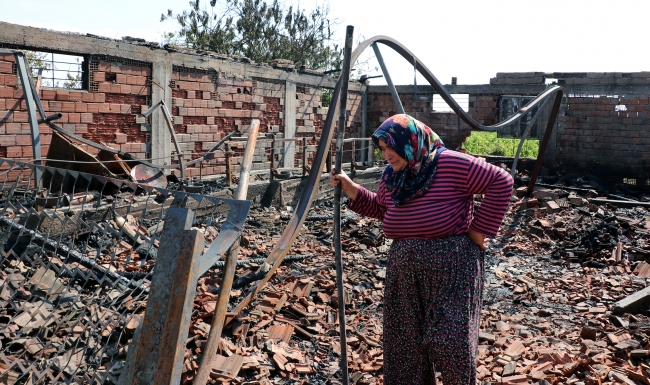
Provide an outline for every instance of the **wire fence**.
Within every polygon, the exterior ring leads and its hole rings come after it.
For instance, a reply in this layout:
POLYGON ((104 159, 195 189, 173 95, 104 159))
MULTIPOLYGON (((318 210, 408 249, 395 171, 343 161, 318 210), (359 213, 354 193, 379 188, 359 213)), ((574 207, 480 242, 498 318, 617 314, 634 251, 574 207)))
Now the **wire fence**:
MULTIPOLYGON (((0 324, 3 329, 0 350, 0 382, 24 384, 116 384, 124 366, 127 349, 147 305, 149 290, 167 210, 174 207, 191 208, 195 213, 194 226, 204 231, 207 244, 213 241, 234 206, 234 201, 196 194, 160 189, 116 179, 0 159, 0 216, 0 267, 2 271, 0 285, 0 324)), ((212 270, 207 273, 216 276, 212 270)))

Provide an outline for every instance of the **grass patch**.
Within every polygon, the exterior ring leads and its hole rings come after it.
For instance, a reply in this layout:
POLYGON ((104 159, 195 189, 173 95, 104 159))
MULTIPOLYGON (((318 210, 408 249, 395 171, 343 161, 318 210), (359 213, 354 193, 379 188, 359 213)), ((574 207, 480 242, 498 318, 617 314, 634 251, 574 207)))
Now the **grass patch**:
MULTIPOLYGON (((466 140, 463 144, 463 148, 469 153, 479 155, 488 155, 514 157, 521 139, 515 138, 497 138, 497 132, 485 132, 475 131, 466 140)), ((535 139, 527 139, 523 145, 520 157, 537 158, 539 150, 539 140, 535 139)))

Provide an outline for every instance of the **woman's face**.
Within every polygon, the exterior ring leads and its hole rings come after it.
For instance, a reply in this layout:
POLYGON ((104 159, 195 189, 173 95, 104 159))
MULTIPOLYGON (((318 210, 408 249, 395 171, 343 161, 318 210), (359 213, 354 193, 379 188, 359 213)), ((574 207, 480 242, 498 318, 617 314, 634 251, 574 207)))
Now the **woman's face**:
POLYGON ((382 155, 392 166, 394 171, 400 171, 404 169, 408 165, 408 161, 401 157, 382 140, 380 138, 379 143, 379 147, 381 151, 382 155))

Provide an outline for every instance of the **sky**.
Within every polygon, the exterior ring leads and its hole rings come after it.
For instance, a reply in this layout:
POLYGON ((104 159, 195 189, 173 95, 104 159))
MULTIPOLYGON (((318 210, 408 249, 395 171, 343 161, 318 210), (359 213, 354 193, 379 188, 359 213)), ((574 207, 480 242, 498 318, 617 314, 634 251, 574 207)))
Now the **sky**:
MULTIPOLYGON (((284 0, 309 10, 316 4, 329 4, 331 18, 337 21, 337 41, 342 47, 346 25, 355 26, 355 43, 361 36, 368 38, 377 35, 387 35, 397 40, 413 52, 443 84, 449 84, 452 77, 457 77, 459 84, 485 84, 499 72, 633 72, 650 70, 650 51, 647 47, 647 17, 650 12, 650 0, 630 0, 620 3, 610 0, 547 0, 540 2, 513 0, 433 0, 425 1, 403 0, 375 0, 371 1, 341 0, 284 0)), ((188 8, 188 0, 56 0, 56 7, 51 0, 0 0, 0 21, 64 31, 87 33, 114 38, 125 36, 139 37, 151 41, 161 41, 162 33, 177 30, 176 21, 160 22, 160 15, 170 8, 177 12, 188 8)), ((379 45, 394 83, 399 84, 413 84, 413 66, 387 47, 379 45)), ((380 74, 370 48, 367 56, 369 75, 380 74)), ((418 85, 427 84, 423 77, 417 77, 418 85)), ((373 79, 372 84, 386 84, 382 79, 373 79)))

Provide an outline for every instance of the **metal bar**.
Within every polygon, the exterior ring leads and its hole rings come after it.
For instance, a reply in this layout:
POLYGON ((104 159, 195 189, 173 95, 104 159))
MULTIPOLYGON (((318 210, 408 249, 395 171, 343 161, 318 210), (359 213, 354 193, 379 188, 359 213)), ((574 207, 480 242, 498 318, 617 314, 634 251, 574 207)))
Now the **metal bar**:
POLYGON ((529 123, 521 138, 512 164, 511 171, 511 175, 513 178, 516 174, 516 169, 523 145, 531 129, 541 115, 542 115, 542 111, 551 99, 549 98, 544 101, 544 103, 538 108, 537 112, 533 118, 529 123))
MULTIPOLYGON (((25 56, 22 52, 15 52, 14 54, 16 61, 23 91, 28 111, 28 121, 29 121, 33 152, 34 164, 41 165, 41 144, 37 117, 36 117, 34 92, 35 90, 30 74, 28 74, 27 63, 25 56)), ((35 174, 35 186, 37 190, 40 190, 42 186, 41 181, 41 170, 36 167, 35 174)))
POLYGON ((351 157, 351 162, 350 160, 351 168, 351 177, 352 179, 355 175, 356 169, 355 171, 356 152, 356 141, 352 141, 351 144, 352 144, 351 157))
POLYGON ((367 165, 369 166, 373 166, 374 164, 374 141, 370 141, 368 147, 368 160, 367 165))
MULTIPOLYGON (((367 117, 367 107, 368 109, 367 102, 367 87, 366 90, 362 95, 361 107, 362 109, 361 116, 362 114, 361 125, 361 137, 364 138, 367 136, 367 124, 368 126, 367 117)), ((361 155, 360 162, 365 163, 366 161, 366 153, 363 151, 361 151, 361 155)))
POLYGON ((229 143, 225 143, 225 152, 226 172, 227 184, 230 188, 232 185, 232 169, 231 158, 233 153, 230 149, 230 147, 229 143))
MULTIPOLYGON (((524 107, 504 121, 491 126, 482 125, 473 119, 468 113, 464 111, 445 88, 425 65, 420 60, 416 60, 417 71, 424 77, 441 97, 452 109, 459 116, 473 129, 487 131, 495 131, 512 123, 521 120, 529 108, 533 107, 554 94, 562 91, 562 87, 558 86, 551 86, 546 89, 524 107)), ((387 36, 375 36, 359 44, 353 53, 353 64, 357 60, 361 53, 372 44, 381 43, 391 48, 403 57, 410 62, 417 58, 412 52, 396 40, 387 36)))
POLYGON ((168 304, 172 293, 171 288, 180 242, 185 230, 190 229, 194 219, 194 214, 190 209, 170 208, 167 212, 155 268, 152 276, 150 293, 138 341, 133 341, 128 352, 126 366, 120 379, 120 384, 131 385, 146 385, 153 384, 160 351, 158 347, 162 339, 162 331, 168 315, 168 304))
POLYGON ((303 160, 302 165, 302 175, 303 177, 308 174, 307 173, 307 160, 308 162, 307 155, 307 150, 308 146, 307 145, 308 140, 307 136, 302 138, 303 141, 302 146, 303 144, 302 152, 302 156, 303 160))
MULTIPOLYGON (((334 188, 334 221, 333 244, 335 251, 339 322, 340 342, 341 350, 340 361, 340 366, 342 374, 342 385, 349 385, 347 350, 345 308, 343 278, 343 269, 341 235, 341 203, 342 189, 340 184, 334 188)), ((334 174, 340 174, 343 154, 343 142, 347 116, 347 110, 348 88, 351 64, 350 59, 352 48, 352 42, 354 27, 349 25, 346 30, 346 37, 344 49, 344 58, 341 75, 343 80, 340 101, 339 118, 337 130, 336 155, 334 174)))
MULTIPOLYGON (((259 269, 258 272, 263 269, 267 272, 266 276, 262 279, 236 307, 234 311, 236 313, 242 311, 265 286, 282 263, 297 235, 308 214, 311 204, 316 194, 321 177, 323 167, 327 164, 327 159, 329 155, 330 146, 333 134, 333 126, 334 118, 338 110, 337 102, 340 94, 342 81, 340 76, 333 93, 332 99, 334 103, 328 110, 327 116, 321 132, 321 138, 312 162, 312 167, 305 183, 305 187, 293 215, 276 246, 259 269)), ((233 317, 228 317, 226 323, 231 321, 233 317)))
MULTIPOLYGON (((368 141, 372 141, 372 139, 371 138, 367 138, 363 137, 365 138, 347 138, 343 140, 343 143, 358 142, 356 141, 363 142, 368 141)), ((331 143, 335 144, 337 143, 337 139, 332 139, 331 143)))
POLYGON ((405 111, 395 87, 385 64, 381 53, 379 48, 376 43, 372 43, 372 47, 376 57, 379 63, 383 74, 386 80, 392 96, 396 105, 397 109, 400 114, 405 114, 405 111))
POLYGON ((563 94, 561 91, 556 94, 554 104, 552 108, 550 117, 548 121, 545 133, 542 141, 540 145, 538 156, 528 186, 527 193, 529 196, 533 192, 536 180, 539 175, 543 162, 543 156, 545 152, 552 133, 554 124, 560 108, 562 100, 563 94))
POLYGON ((181 150, 174 130, 172 118, 171 114, 168 110, 166 104, 161 99, 160 104, 169 130, 176 150, 178 154, 179 167, 180 171, 180 177, 182 181, 185 177, 185 168, 182 151, 181 150))
POLYGON ((271 182, 274 178, 273 171, 274 167, 275 147, 276 140, 275 137, 275 133, 273 136, 270 152, 270 166, 269 170, 270 176, 269 174, 269 179, 271 182))
MULTIPOLYGON (((212 368, 213 359, 218 349, 222 331, 225 323, 229 300, 237 264, 237 258, 239 250, 239 236, 232 244, 226 254, 226 260, 224 272, 223 272, 221 285, 211 326, 199 368, 194 381, 194 385, 205 385, 209 378, 212 368)), ((252 164, 260 122, 258 119, 252 119, 249 130, 250 134, 240 169, 240 174, 236 197, 237 200, 245 200, 249 184, 250 168, 252 164)))
POLYGON ((194 164, 199 163, 207 159, 212 159, 213 157, 212 153, 216 151, 219 147, 227 141, 231 139, 232 137, 236 132, 236 131, 229 134, 217 143, 214 147, 201 157, 186 163, 186 167, 194 164))
POLYGON ((180 384, 185 350, 185 341, 188 336, 197 281, 200 275, 195 261, 202 254, 204 245, 204 236, 197 230, 186 230, 181 233, 179 248, 173 272, 171 293, 167 308, 167 316, 164 324, 157 365, 152 384, 180 384))

